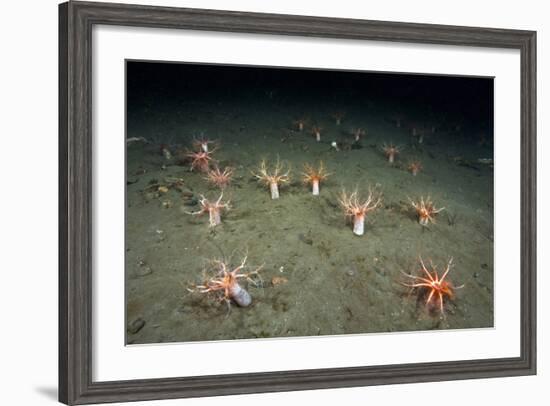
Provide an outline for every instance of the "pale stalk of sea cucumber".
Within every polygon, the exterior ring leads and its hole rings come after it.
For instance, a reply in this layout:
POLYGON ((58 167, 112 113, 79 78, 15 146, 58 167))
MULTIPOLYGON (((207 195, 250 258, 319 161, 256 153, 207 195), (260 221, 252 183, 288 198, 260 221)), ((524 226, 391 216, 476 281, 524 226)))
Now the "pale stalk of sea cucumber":
POLYGON ((429 223, 429 217, 427 216, 419 216, 419 224, 421 224, 423 226, 427 226, 429 223))
POLYGON ((167 160, 171 160, 172 156, 171 152, 166 148, 163 148, 162 151, 162 153, 165 159, 167 160))
POLYGON ((219 208, 210 208, 209 211, 209 222, 211 227, 221 224, 221 219, 220 212, 219 208))
POLYGON ((321 138, 321 136, 320 132, 315 132, 316 140, 318 142, 320 142, 321 138))
POLYGON ((390 163, 394 163, 394 154, 392 153, 391 152, 388 156, 388 162, 390 163))
POLYGON ((359 236, 363 235, 364 233, 364 226, 365 216, 363 215, 355 215, 353 221, 353 233, 359 236))
POLYGON ((208 143, 201 143, 201 149, 204 151, 202 152, 208 153, 208 143))
POLYGON ((278 199, 279 197, 279 193, 278 184, 275 182, 271 182, 270 184, 271 198, 274 199, 278 199))
POLYGON ((319 180, 317 179, 313 179, 312 184, 312 194, 316 196, 320 195, 319 194, 319 180))
POLYGON ((246 307, 250 305, 252 301, 252 299, 249 293, 236 282, 231 285, 229 289, 229 295, 234 302, 238 305, 242 307, 246 307))

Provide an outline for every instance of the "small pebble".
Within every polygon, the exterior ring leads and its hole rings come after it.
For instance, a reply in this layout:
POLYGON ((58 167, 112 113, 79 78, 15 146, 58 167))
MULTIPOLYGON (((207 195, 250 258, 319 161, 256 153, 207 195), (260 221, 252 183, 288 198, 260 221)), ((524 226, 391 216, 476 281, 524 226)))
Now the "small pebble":
POLYGON ((141 318, 136 318, 138 319, 133 320, 128 327, 128 332, 131 334, 135 334, 141 330, 144 326, 146 321, 141 318))
POLYGON ((198 204, 198 200, 194 197, 185 201, 184 200, 184 205, 189 206, 194 206, 198 204))
POLYGON ((306 235, 302 233, 300 234, 299 235, 299 239, 303 242, 309 245, 311 245, 313 244, 313 240, 312 239, 309 235, 306 235))
POLYGON ((153 273, 151 267, 147 266, 142 266, 137 269, 135 273, 136 276, 141 277, 149 275, 153 273))

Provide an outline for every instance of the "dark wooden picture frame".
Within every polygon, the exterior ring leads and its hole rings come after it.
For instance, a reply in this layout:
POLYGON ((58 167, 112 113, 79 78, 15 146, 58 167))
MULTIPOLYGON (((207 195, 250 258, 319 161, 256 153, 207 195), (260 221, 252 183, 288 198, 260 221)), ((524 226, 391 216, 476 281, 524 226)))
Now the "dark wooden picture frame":
POLYGON ((526 375, 536 374, 536 32, 525 31, 403 23, 267 14, 98 3, 69 2, 59 5, 59 401, 68 404, 79 404, 207 396, 434 381, 526 375), (267 34, 397 42, 518 49, 521 56, 521 284, 521 352, 518 358, 509 358, 307 370, 122 381, 96 382, 92 380, 92 204, 92 74, 92 28, 95 24, 267 34))

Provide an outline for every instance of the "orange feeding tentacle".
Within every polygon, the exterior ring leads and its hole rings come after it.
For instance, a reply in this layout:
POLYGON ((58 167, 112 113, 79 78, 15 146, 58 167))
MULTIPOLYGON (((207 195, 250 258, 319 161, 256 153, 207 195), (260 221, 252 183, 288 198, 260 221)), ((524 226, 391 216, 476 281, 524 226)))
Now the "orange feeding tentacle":
POLYGON ((428 306, 432 304, 434 297, 441 313, 444 314, 444 303, 446 298, 453 299, 455 290, 463 287, 465 285, 455 286, 446 280, 452 266, 453 261, 452 257, 448 262, 446 268, 440 278, 436 268, 432 263, 430 264, 431 272, 428 269, 420 256, 419 259, 421 270, 428 278, 416 275, 411 275, 401 272, 408 278, 412 279, 412 283, 401 283, 405 286, 415 289, 420 289, 421 293, 427 295, 426 304, 428 306))

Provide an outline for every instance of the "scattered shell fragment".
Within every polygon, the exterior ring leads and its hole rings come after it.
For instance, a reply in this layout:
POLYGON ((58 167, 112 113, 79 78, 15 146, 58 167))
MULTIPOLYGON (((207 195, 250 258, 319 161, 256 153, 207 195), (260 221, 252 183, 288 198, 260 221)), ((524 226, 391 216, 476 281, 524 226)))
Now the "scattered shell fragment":
POLYGON ((276 286, 280 285, 285 284, 288 282, 288 279, 282 276, 274 276, 273 278, 272 276, 271 282, 272 286, 276 286))
POLYGON ((166 208, 171 208, 172 206, 172 201, 168 200, 166 200, 162 202, 162 207, 168 209, 166 208))
POLYGON ((163 185, 158 187, 158 191, 161 193, 167 193, 169 190, 169 188, 163 185))

